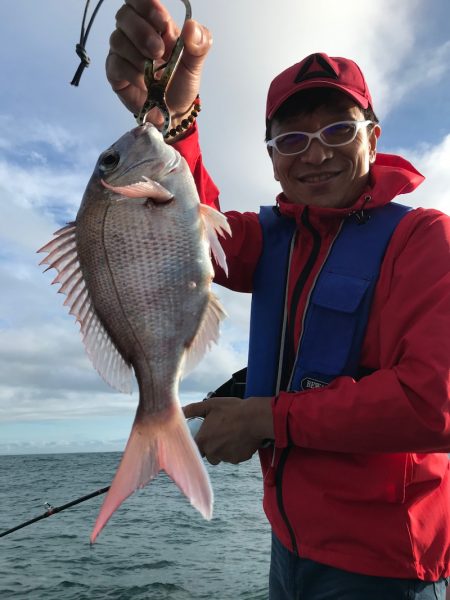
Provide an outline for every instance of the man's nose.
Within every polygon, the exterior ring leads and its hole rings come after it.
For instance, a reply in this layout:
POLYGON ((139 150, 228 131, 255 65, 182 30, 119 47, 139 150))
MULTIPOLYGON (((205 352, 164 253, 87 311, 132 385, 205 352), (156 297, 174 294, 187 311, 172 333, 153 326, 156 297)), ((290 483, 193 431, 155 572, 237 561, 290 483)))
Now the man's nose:
POLYGON ((325 145, 318 139, 313 139, 310 144, 306 151, 305 151, 299 155, 302 162, 310 164, 319 165, 329 159, 333 156, 333 148, 325 145))

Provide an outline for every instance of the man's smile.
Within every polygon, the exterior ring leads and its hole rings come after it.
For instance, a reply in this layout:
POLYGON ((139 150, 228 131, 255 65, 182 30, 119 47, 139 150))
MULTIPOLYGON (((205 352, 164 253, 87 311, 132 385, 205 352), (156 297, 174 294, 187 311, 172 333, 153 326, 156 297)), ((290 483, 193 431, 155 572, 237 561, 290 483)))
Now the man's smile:
POLYGON ((313 173, 308 173, 297 178, 302 183, 310 184, 323 183, 331 180, 335 178, 340 175, 341 171, 325 171, 327 172, 313 173))

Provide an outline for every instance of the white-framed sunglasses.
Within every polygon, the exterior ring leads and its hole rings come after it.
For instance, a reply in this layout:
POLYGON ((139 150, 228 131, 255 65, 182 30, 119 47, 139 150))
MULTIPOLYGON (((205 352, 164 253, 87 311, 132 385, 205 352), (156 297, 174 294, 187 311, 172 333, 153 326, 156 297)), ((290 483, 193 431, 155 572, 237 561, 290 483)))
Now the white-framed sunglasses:
POLYGON ((283 133, 266 142, 267 147, 272 147, 276 149, 279 154, 288 156, 298 154, 307 150, 310 145, 312 140, 317 138, 324 146, 335 147, 345 145, 350 143, 355 139, 359 129, 374 122, 367 120, 361 121, 353 120, 341 121, 330 124, 312 133, 297 131, 283 133))

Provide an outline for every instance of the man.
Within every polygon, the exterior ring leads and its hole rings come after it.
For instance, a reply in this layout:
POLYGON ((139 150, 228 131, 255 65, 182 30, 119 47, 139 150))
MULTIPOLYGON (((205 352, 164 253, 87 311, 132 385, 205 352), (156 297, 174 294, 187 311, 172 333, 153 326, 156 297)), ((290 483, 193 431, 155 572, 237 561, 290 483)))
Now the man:
MULTIPOLYGON (((424 178, 402 157, 377 154, 377 141, 381 132, 364 77, 355 62, 317 52, 276 76, 268 92, 266 119, 268 148, 274 174, 282 189, 275 208, 256 213, 226 213, 234 235, 223 242, 229 269, 229 278, 217 267, 215 281, 237 291, 253 292, 247 398, 215 398, 185 407, 186 416, 205 416, 205 421, 195 441, 210 463, 246 461, 259 449, 264 479, 264 507, 273 530, 270 600, 339 598, 353 600, 443 599, 450 570, 450 423, 448 385, 449 364, 448 256, 450 219, 438 211, 418 209, 401 214, 395 224, 380 216, 399 210, 390 202, 400 194, 412 192, 424 178), (387 237, 378 262, 372 249, 381 235, 387 237), (355 272, 348 273, 340 256, 341 248, 355 272), (360 275, 366 261, 374 263, 370 276, 360 275), (369 238, 375 224, 381 222, 379 235, 369 238), (341 366, 334 360, 349 346, 341 366), (315 367, 331 360, 331 369, 315 367)), ((142 75, 145 58, 166 58, 178 34, 168 11, 156 0, 130 0, 119 10, 106 72, 113 88, 129 109, 137 113, 146 98, 142 75)), ((171 141, 186 159, 194 175, 202 202, 218 207, 218 191, 203 166, 195 124, 185 121, 199 92, 202 66, 212 41, 207 29, 190 20, 182 31, 186 49, 167 95, 174 125, 184 124, 171 141)), ((158 113, 148 117, 158 124, 158 113)))

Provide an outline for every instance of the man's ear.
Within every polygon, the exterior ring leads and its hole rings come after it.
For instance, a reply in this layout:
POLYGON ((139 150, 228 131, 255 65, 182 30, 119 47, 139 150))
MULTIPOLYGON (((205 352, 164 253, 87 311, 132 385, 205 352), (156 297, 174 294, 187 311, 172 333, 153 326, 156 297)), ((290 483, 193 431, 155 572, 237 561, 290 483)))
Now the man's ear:
POLYGON ((375 162, 377 150, 377 141, 381 134, 381 128, 379 124, 375 124, 369 135, 369 161, 371 164, 375 162))

